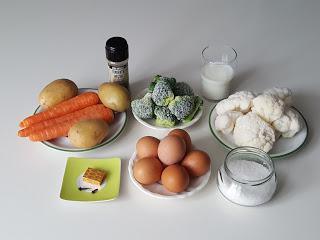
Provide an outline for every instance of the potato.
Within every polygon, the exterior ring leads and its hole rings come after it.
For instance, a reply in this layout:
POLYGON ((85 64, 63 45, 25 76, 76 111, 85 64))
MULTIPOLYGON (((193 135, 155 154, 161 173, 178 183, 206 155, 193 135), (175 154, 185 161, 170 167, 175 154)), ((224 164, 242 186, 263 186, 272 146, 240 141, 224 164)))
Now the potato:
POLYGON ((51 107, 59 103, 74 97, 78 94, 78 88, 76 84, 72 81, 67 79, 58 79, 53 81, 43 88, 39 95, 39 102, 42 107, 45 108, 51 107))
POLYGON ((105 83, 101 84, 98 90, 98 94, 101 101, 105 106, 117 112, 122 112, 126 110, 129 107, 130 103, 130 95, 128 90, 124 87, 118 84, 114 83, 105 83))
POLYGON ((109 130, 109 126, 108 125, 104 120, 98 119, 92 119, 90 120, 83 120, 76 123, 71 127, 68 133, 68 137, 72 145, 79 148, 87 148, 92 147, 102 142, 108 134, 109 130))

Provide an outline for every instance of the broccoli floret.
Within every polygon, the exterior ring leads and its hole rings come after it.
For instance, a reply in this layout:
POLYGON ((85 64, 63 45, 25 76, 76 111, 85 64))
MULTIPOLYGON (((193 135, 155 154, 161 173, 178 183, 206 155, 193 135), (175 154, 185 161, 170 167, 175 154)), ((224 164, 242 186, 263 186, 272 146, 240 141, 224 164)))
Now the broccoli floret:
POLYGON ((160 80, 168 82, 171 88, 173 89, 176 83, 176 79, 174 78, 160 76, 158 79, 160 79, 157 81, 161 81, 160 80))
POLYGON ((153 114, 155 105, 153 101, 152 100, 152 95, 151 93, 147 93, 143 98, 134 100, 131 103, 132 110, 134 114, 143 119, 148 119, 153 118, 153 114))
POLYGON ((155 75, 153 79, 148 88, 149 92, 153 92, 155 86, 157 82, 162 80, 163 81, 168 82, 172 90, 174 88, 176 83, 176 79, 175 78, 163 77, 160 75, 155 75))
POLYGON ((168 82, 160 80, 160 81, 157 82, 152 93, 152 98, 156 105, 161 106, 167 106, 174 98, 174 94, 168 82))
POLYGON ((164 107, 156 106, 154 112, 154 113, 156 116, 156 124, 162 126, 167 127, 171 127, 175 126, 177 120, 176 118, 170 111, 167 107, 164 107))
POLYGON ((203 104, 203 100, 198 96, 195 97, 195 102, 193 111, 186 117, 182 120, 184 124, 185 123, 190 122, 194 117, 200 109, 201 108, 203 104))
POLYGON ((174 100, 170 102, 170 103, 168 107, 170 109, 171 113, 175 115, 179 121, 185 118, 190 114, 191 114, 194 108, 195 102, 195 98, 192 96, 176 96, 174 100))
POLYGON ((177 96, 185 96, 183 95, 193 96, 194 94, 193 90, 187 83, 183 82, 177 82, 175 85, 174 90, 173 88, 174 92, 174 95, 177 96))

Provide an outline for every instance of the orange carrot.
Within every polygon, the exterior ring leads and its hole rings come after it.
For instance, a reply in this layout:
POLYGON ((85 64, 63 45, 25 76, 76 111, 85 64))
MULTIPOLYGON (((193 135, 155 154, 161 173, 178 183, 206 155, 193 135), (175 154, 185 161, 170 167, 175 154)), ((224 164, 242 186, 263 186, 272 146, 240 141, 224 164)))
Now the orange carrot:
POLYGON ((19 125, 21 127, 28 127, 36 123, 46 120, 58 117, 84 108, 95 104, 98 104, 100 100, 97 94, 93 92, 86 92, 68 100, 62 102, 52 107, 47 110, 28 117, 21 121, 19 125))
MULTIPOLYGON (((94 110, 95 111, 101 111, 105 108, 102 103, 97 105, 93 105, 77 111, 55 118, 47 120, 34 124, 29 127, 22 129, 18 131, 18 136, 22 137, 26 137, 35 132, 63 122, 68 121, 73 119, 82 120, 88 119, 94 110)), ((113 114, 110 114, 109 118, 106 121, 110 124, 113 120, 113 114)))
POLYGON ((29 135, 29 139, 33 141, 44 141, 49 140, 67 135, 69 130, 74 124, 80 120, 97 119, 102 119, 109 123, 113 121, 114 117, 113 111, 112 110, 108 108, 103 106, 102 104, 92 106, 88 107, 88 111, 84 114, 83 112, 79 118, 78 113, 79 112, 83 111, 82 110, 72 113, 74 115, 73 119, 71 116, 70 118, 66 120, 47 127, 43 129, 37 130, 33 132, 29 135))

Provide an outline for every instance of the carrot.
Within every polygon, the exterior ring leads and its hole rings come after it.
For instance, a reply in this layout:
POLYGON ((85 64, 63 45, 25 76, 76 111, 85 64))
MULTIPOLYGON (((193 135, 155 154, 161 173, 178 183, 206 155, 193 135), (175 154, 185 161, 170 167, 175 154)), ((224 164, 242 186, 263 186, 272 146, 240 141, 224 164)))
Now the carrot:
MULTIPOLYGON (((97 104, 99 105, 93 105, 77 111, 64 115, 60 117, 47 120, 34 124, 29 127, 22 129, 18 131, 18 136, 22 137, 26 137, 35 132, 63 122, 68 121, 73 119, 82 120, 88 119, 94 110, 95 111, 100 111, 105 108, 102 104, 97 104)), ((113 120, 113 114, 110 114, 107 120, 106 121, 110 124, 113 120)))
POLYGON ((55 106, 52 107, 47 110, 28 117, 21 121, 19 125, 21 127, 28 127, 36 123, 46 120, 58 117, 84 108, 95 104, 98 104, 100 100, 97 94, 93 92, 85 92, 75 97, 60 103, 55 106))
POLYGON ((33 141, 44 141, 68 135, 69 129, 77 122, 81 120, 96 119, 102 119, 109 123, 113 121, 114 117, 113 111, 109 108, 105 107, 101 104, 88 107, 86 111, 79 110, 79 111, 72 113, 74 117, 68 117, 68 119, 62 122, 57 123, 47 127, 43 129, 37 130, 33 132, 29 135, 29 139, 33 141), (79 112, 82 114, 79 116, 79 112))

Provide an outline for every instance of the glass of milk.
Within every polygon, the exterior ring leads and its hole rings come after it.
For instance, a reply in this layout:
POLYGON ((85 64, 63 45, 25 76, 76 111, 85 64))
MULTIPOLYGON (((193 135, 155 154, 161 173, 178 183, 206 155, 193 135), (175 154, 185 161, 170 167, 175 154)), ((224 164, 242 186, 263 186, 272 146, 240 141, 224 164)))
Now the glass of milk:
POLYGON ((237 52, 232 47, 224 45, 211 45, 204 48, 202 52, 202 58, 203 64, 201 69, 202 89, 203 96, 208 99, 213 100, 220 100, 229 96, 230 90, 230 83, 234 76, 234 70, 236 65, 237 59, 237 52))

